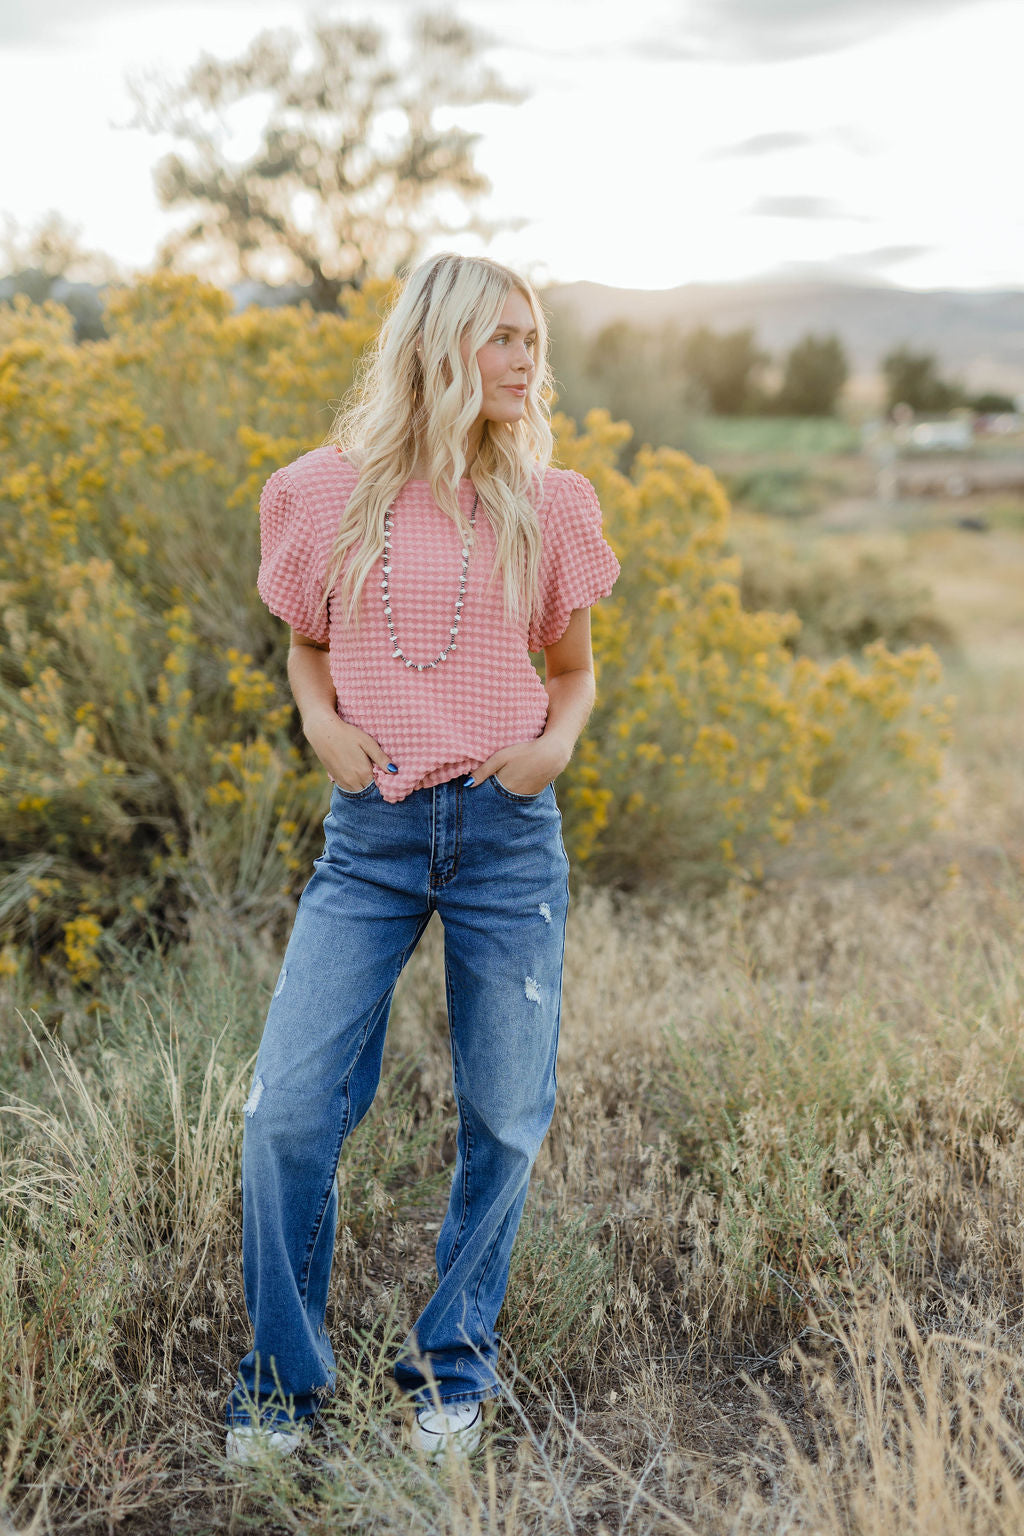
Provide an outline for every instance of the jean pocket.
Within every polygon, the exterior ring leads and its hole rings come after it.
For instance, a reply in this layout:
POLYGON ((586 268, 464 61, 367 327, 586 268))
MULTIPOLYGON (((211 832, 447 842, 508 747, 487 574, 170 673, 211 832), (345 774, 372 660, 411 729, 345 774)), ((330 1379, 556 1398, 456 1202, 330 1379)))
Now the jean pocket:
POLYGON ((343 789, 335 782, 333 786, 333 793, 337 793, 342 798, 348 800, 357 800, 367 798, 377 788, 376 779, 372 777, 370 782, 360 790, 354 791, 348 791, 343 789))
POLYGON ((510 790, 499 781, 497 774, 493 773, 490 776, 490 781, 498 792, 509 800, 526 803, 539 801, 551 787, 550 783, 534 794, 524 794, 510 790))

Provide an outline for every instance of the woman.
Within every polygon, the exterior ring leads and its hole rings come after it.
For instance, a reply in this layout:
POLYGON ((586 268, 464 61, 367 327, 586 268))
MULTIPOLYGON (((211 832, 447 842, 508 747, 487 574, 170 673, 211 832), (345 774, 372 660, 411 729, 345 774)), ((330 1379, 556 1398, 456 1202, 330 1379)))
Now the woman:
POLYGON ((393 987, 435 909, 441 917, 458 1132, 450 1200, 436 1245, 438 1285, 393 1366, 409 1408, 411 1441, 429 1452, 476 1447, 485 1403, 497 1395, 498 1316, 531 1171, 554 1109, 568 870, 553 782, 568 761, 595 701, 588 605, 612 590, 620 565, 602 535, 597 494, 580 473, 551 468, 550 385, 545 318, 531 284, 491 259, 444 253, 413 270, 382 326, 359 390, 342 410, 326 443, 272 473, 261 494, 259 593, 292 632, 287 671, 307 739, 332 781, 324 850, 301 897, 266 1021, 244 1119, 242 1176, 244 1296, 255 1335, 227 1404, 229 1457, 292 1451, 335 1379, 336 1364, 324 1325, 337 1217, 336 1173, 343 1143, 375 1099, 393 987), (542 683, 528 653, 544 650, 547 681, 542 683))

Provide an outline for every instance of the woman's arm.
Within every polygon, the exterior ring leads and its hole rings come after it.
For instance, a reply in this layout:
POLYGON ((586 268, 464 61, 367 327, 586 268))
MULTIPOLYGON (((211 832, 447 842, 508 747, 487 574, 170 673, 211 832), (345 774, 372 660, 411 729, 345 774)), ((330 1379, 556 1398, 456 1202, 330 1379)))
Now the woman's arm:
POLYGON ((538 793, 558 776, 567 765, 593 707, 596 694, 590 634, 590 611, 588 607, 573 610, 564 634, 557 642, 545 648, 545 687, 550 698, 545 726, 540 736, 523 742, 511 743, 499 749, 473 770, 474 787, 497 772, 506 788, 524 794, 538 793))
POLYGON ((288 662, 289 683, 302 720, 304 735, 323 766, 343 790, 355 791, 365 787, 372 775, 372 764, 377 763, 387 770, 390 759, 372 736, 340 718, 337 712, 337 697, 329 667, 329 649, 292 628, 288 662))
POLYGON ((544 731, 539 739, 559 742, 564 755, 563 768, 568 762, 593 708, 596 696, 590 627, 590 608, 574 609, 564 633, 556 643, 545 648, 545 686, 550 702, 544 731))
POLYGON ((301 716, 304 730, 308 741, 310 729, 314 728, 318 719, 337 715, 337 700, 329 664, 329 648, 292 629, 287 668, 289 683, 301 716))

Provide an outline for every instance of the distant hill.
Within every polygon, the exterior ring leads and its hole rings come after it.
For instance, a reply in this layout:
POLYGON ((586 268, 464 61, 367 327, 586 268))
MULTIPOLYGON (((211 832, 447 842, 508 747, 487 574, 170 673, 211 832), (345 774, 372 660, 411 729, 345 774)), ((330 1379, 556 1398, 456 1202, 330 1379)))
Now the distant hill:
POLYGON ((779 278, 717 284, 694 283, 663 290, 631 290, 585 281, 545 287, 542 299, 553 315, 565 314, 587 335, 620 318, 653 330, 675 325, 684 332, 703 323, 722 331, 753 325, 761 345, 775 356, 808 332, 835 332, 842 340, 855 375, 877 375, 880 360, 892 347, 902 343, 937 354, 943 375, 957 377, 971 390, 990 388, 1015 393, 1024 391, 1024 290, 908 290, 893 286, 779 278))
MULTIPOLYGON (((586 335, 619 318, 654 330, 674 325, 684 332, 703 323, 721 331, 752 325, 762 346, 776 357, 809 331, 838 333, 850 359, 854 387, 876 380, 880 360, 891 347, 903 343, 937 354, 942 374, 957 377, 969 390, 996 389, 1014 394, 1024 392, 1024 290, 908 290, 884 283, 857 284, 825 279, 768 278, 718 284, 695 283, 659 290, 617 288, 586 281, 544 287, 542 298, 554 317, 562 313, 586 335)), ((57 279, 42 286, 76 313, 81 335, 102 334, 103 287, 57 279)), ((268 308, 301 301, 308 291, 298 283, 276 287, 245 280, 229 287, 236 311, 254 303, 268 308)), ((28 274, 0 278, 0 300, 10 299, 28 274)))

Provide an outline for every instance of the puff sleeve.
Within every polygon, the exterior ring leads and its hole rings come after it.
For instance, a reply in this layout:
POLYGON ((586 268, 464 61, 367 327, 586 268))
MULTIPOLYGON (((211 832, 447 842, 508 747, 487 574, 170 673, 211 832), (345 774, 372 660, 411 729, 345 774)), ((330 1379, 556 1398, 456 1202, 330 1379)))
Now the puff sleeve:
POLYGON ((315 618, 319 599, 318 573, 320 564, 315 529, 310 511, 298 490, 294 487, 283 469, 278 469, 267 480, 261 493, 259 507, 260 531, 260 562, 256 585, 258 593, 270 611, 301 633, 323 644, 328 643, 329 629, 326 608, 315 618))
POLYGON ((620 563, 602 533, 602 511, 593 485, 580 472, 566 471, 551 505, 544 528, 538 601, 529 628, 528 647, 532 652, 554 643, 564 634, 573 609, 591 606, 598 598, 609 595, 620 572, 620 563))

